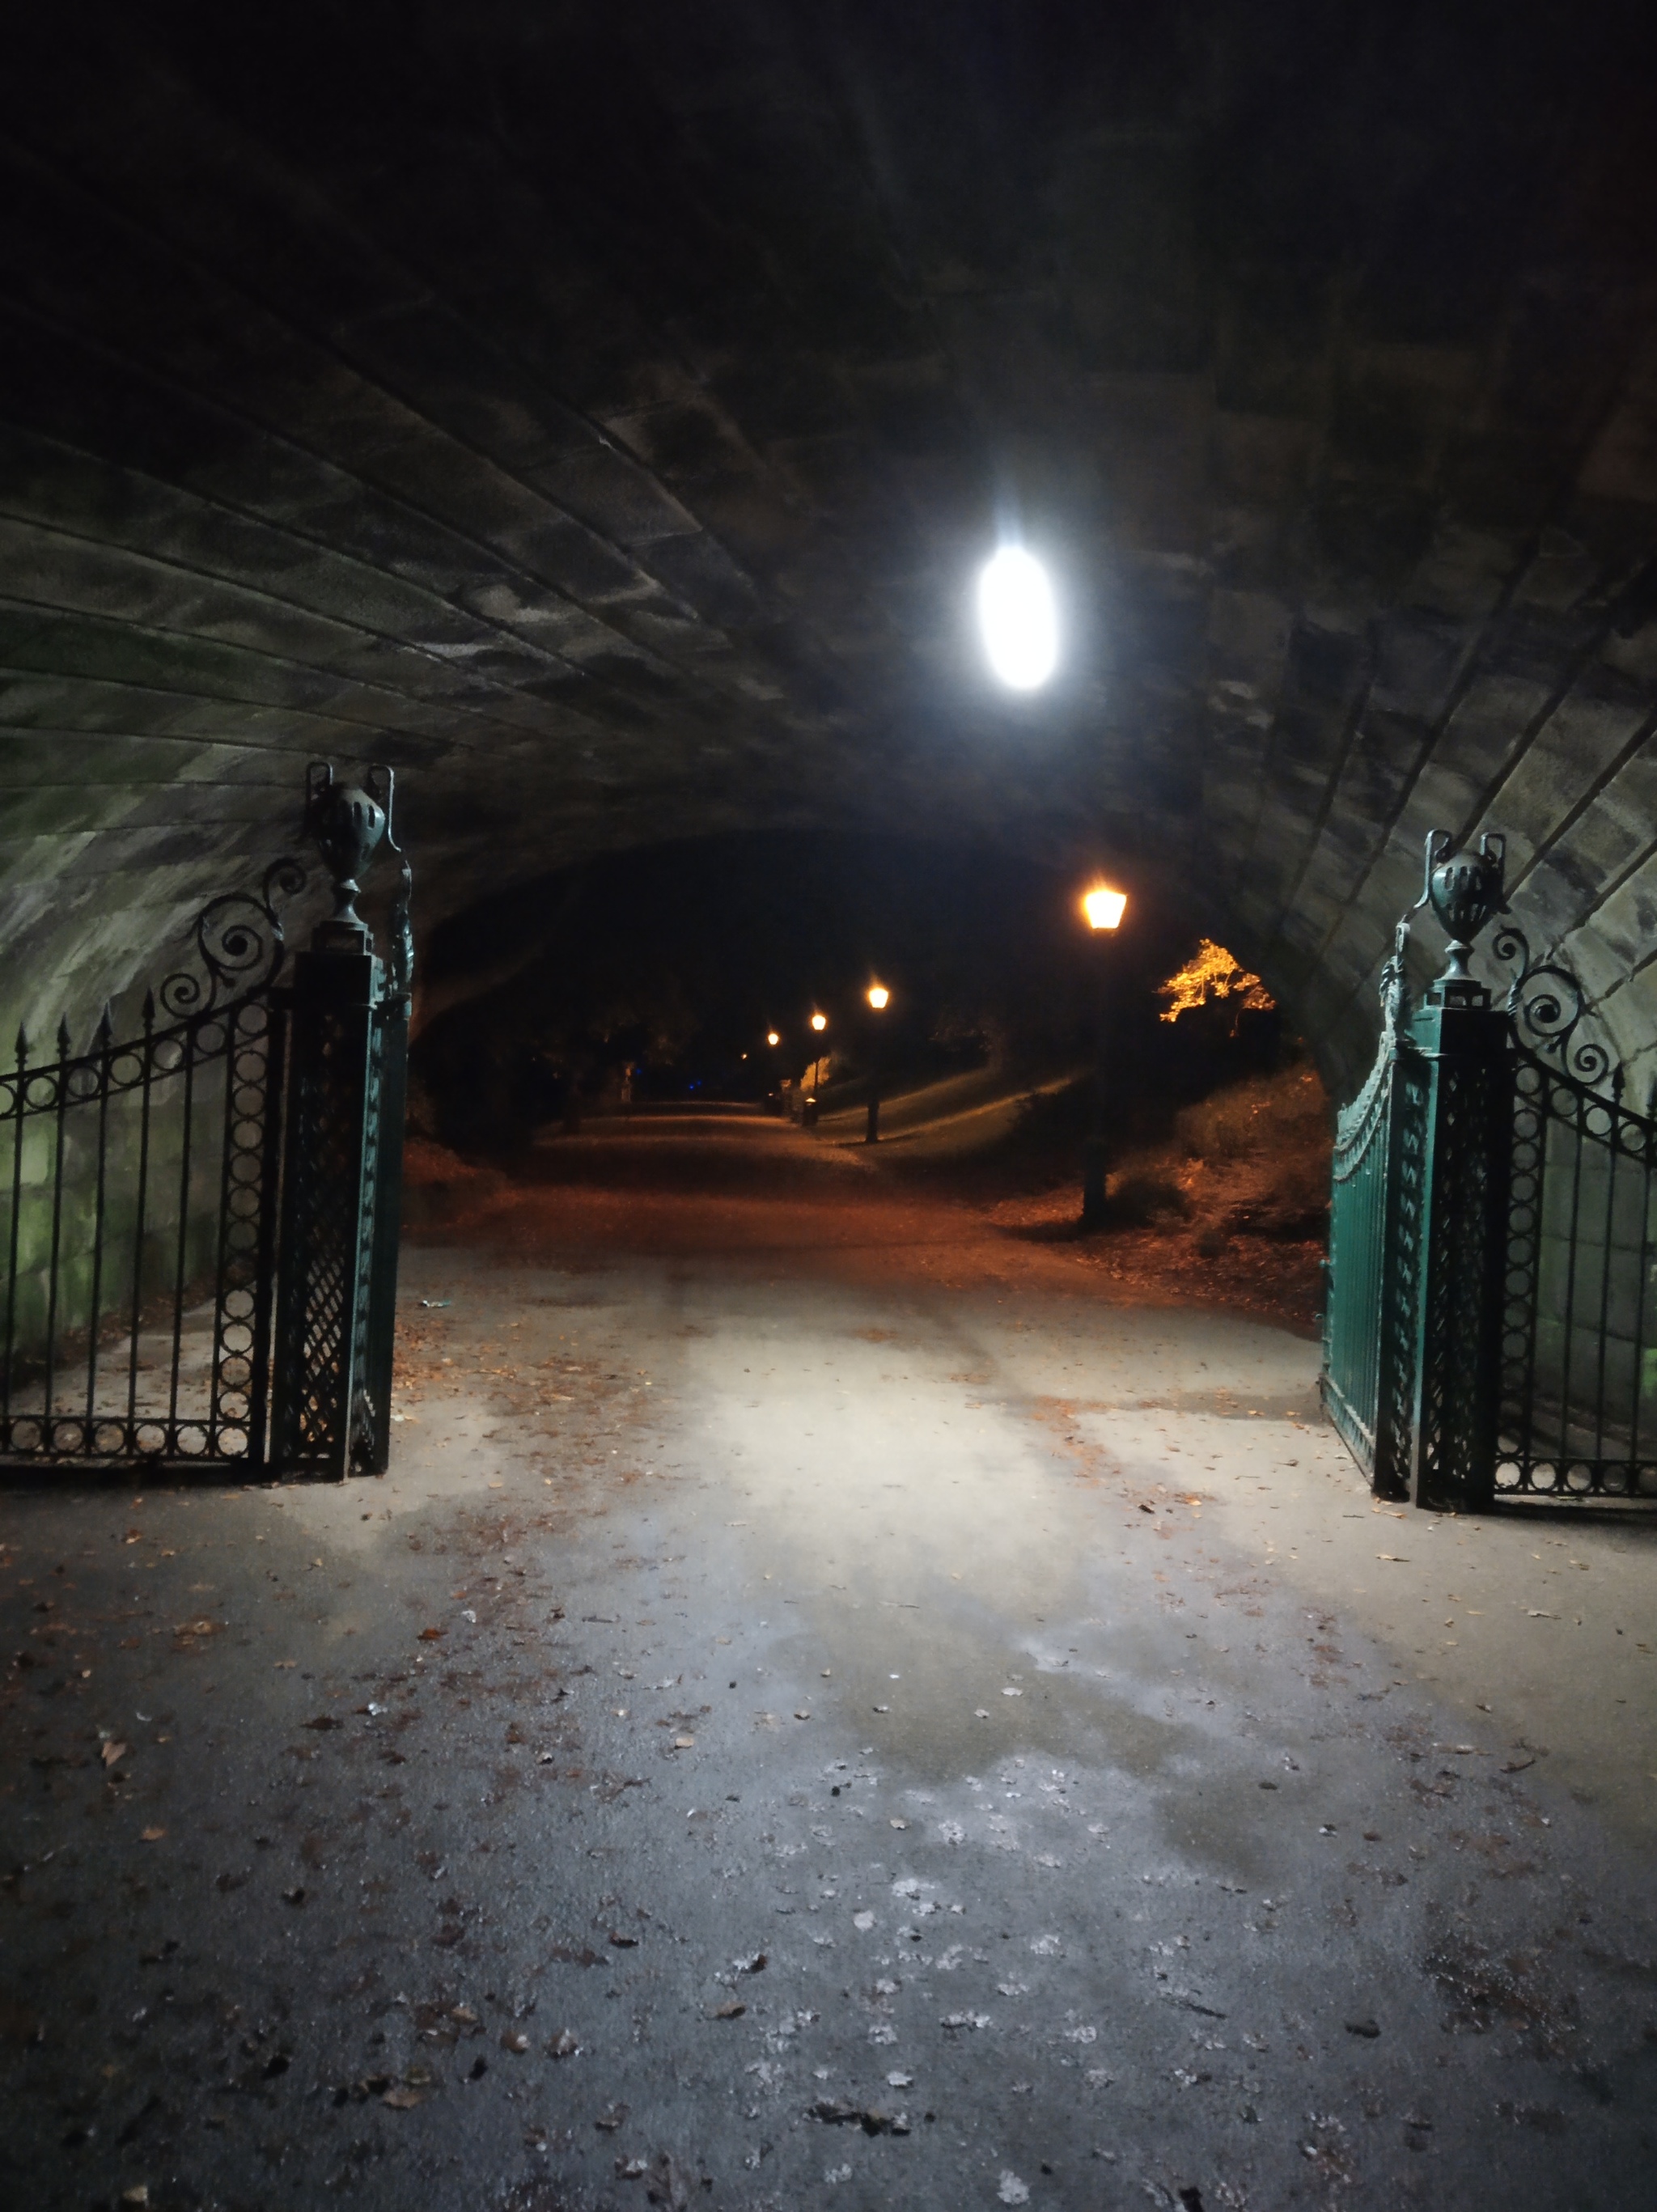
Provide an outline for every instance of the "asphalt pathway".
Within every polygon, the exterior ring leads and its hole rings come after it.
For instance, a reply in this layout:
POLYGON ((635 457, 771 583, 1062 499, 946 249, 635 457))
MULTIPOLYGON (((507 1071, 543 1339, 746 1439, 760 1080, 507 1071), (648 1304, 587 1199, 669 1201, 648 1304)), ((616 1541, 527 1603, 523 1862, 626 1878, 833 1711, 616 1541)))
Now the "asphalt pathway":
POLYGON ((5 1498, 1 2194, 21 2207, 1623 2207, 1648 2201, 1657 2136, 1657 1970, 1648 1869, 1657 1826, 1653 1553, 1643 1530, 1605 1520, 1457 1522, 1376 1508, 1316 1410, 1314 1345, 1241 1314, 1120 1304, 1102 1272, 998 1242, 980 1220, 768 1124, 641 1122, 548 1148, 524 1183, 489 1187, 410 1245, 394 1472, 339 1487, 12 1494, 5 1498))

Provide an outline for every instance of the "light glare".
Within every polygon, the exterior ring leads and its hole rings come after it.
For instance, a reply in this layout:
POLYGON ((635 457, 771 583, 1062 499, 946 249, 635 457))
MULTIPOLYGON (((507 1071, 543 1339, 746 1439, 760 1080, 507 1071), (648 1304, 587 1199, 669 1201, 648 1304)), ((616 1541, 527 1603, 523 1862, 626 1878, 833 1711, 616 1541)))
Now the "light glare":
POLYGON ((768 1045, 774 1048, 779 1045, 780 1041, 780 1033, 773 1030, 768 1032, 767 1040, 768 1045))
POLYGON ((1114 930, 1120 923, 1127 902, 1126 893, 1104 886, 1098 886, 1088 891, 1081 901, 1082 909, 1090 928, 1098 931, 1114 930))
POLYGON ((827 1028, 827 1017, 820 1012, 815 1012, 810 1018, 810 1026, 814 1031, 821 1032, 827 1028))
POLYGON ((869 988, 866 994, 868 1002, 871 1008, 877 1011, 883 1010, 889 1003, 890 995, 887 988, 878 983, 874 983, 869 988))
POLYGON ((1058 655, 1057 619, 1050 583, 1043 566, 1022 546, 1003 546, 981 570, 978 587, 978 611, 986 657, 995 675, 1010 689, 1029 691, 1045 684, 1054 670, 1058 655))

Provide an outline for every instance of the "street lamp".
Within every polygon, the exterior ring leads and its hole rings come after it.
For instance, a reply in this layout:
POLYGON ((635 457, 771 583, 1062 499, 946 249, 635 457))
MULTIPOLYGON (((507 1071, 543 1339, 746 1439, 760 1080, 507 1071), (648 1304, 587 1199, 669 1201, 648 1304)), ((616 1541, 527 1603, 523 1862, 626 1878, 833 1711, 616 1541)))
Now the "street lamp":
POLYGON ((993 673, 1011 690, 1037 690, 1052 675, 1058 660, 1058 623, 1050 581, 1041 562, 1020 545, 1010 544, 1002 546, 980 573, 977 594, 979 620, 986 655, 993 673))
POLYGON ((778 1047, 780 1042, 780 1036, 778 1031, 773 1030, 767 1032, 766 1041, 768 1047, 774 1048, 778 1047))
MULTIPOLYGON (((1102 966, 1097 981, 1095 1020, 1093 1085, 1091 1122, 1084 1149, 1083 1199, 1081 1224, 1084 1230, 1101 1228, 1107 1218, 1104 1115, 1106 1086, 1105 1053, 1107 1039, 1107 969, 1102 966)), ((1095 939, 1108 937, 1120 927, 1127 905, 1126 893, 1099 882, 1084 892, 1079 902, 1080 911, 1095 939)))
MULTIPOLYGON (((865 1142, 871 1145, 878 1141, 881 1078, 881 1044, 883 1041, 877 1036, 871 1058, 865 1142)), ((883 983, 873 981, 865 994, 870 1008, 877 1014, 884 1012, 890 1000, 890 992, 883 983)))
POLYGON ((1095 931, 1113 931, 1120 926, 1127 902, 1126 893, 1100 884, 1091 889, 1082 896, 1081 908, 1090 928, 1095 931))
MULTIPOLYGON (((805 1069, 799 1094, 801 1108, 799 1118, 804 1127, 815 1127, 817 1115, 817 1102, 816 1092, 822 1080, 822 1059, 821 1055, 805 1069), (809 1095, 804 1087, 808 1079, 811 1086, 809 1095)), ((809 1018, 809 1028, 820 1038, 828 1027, 828 1018, 821 1010, 812 1012, 809 1018)))

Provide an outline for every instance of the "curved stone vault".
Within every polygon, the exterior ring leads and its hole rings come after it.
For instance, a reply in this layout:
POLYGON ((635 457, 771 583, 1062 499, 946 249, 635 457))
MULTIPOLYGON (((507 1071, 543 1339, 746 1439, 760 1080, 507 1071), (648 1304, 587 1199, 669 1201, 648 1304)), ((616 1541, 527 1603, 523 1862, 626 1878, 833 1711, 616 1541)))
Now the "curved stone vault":
POLYGON ((811 823, 980 836, 1184 886, 1198 919, 1266 975, 1343 1089, 1369 1055, 1376 968, 1418 883, 1426 829, 1507 833, 1515 913, 1536 944, 1568 952, 1633 1060, 1656 1062, 1657 144, 1643 9, 1398 8, 944 4, 472 1, 467 5, 39 10, 14 27, 0 155, 0 924, 9 953, 3 1014, 80 1022, 151 967, 198 902, 291 839, 304 762, 383 758, 399 770, 427 922, 587 853, 721 830, 811 823), (969 577, 1009 517, 1051 558, 1064 593, 1064 672, 1033 702, 996 694, 966 628, 969 577))

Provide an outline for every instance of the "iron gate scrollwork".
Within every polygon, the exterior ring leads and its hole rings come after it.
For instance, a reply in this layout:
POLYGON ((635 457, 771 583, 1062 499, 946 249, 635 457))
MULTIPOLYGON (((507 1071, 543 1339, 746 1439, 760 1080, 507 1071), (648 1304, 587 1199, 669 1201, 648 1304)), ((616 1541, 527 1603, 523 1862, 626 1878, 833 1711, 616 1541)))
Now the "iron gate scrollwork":
POLYGON ((1651 1276, 1657 1261, 1657 1121, 1624 1103, 1623 1071, 1601 1042, 1581 1028, 1591 1012, 1578 980, 1557 961, 1534 961, 1521 931, 1509 926, 1492 943, 1496 957, 1517 963, 1506 1004, 1513 1026, 1512 1185, 1508 1230, 1496 1485, 1496 1496, 1657 1502, 1657 1301, 1651 1276))
POLYGON ((1437 832, 1428 840, 1426 890, 1399 926, 1382 981, 1384 1031, 1374 1069, 1357 1100, 1339 1116, 1335 1150, 1322 1392, 1332 1420, 1380 1493, 1438 1510, 1478 1510, 1508 1498, 1657 1500, 1657 1121, 1624 1103, 1622 1072, 1605 1047, 1583 1028, 1592 1012, 1580 982, 1560 958, 1534 959, 1523 932, 1509 920, 1496 931, 1490 951, 1513 974, 1501 1008, 1466 967, 1475 938, 1504 908, 1502 839, 1457 855, 1437 832), (1447 969, 1417 1009, 1409 1006, 1403 963, 1413 914, 1429 902, 1453 937, 1447 969))
POLYGON ((145 995, 137 1035, 118 1043, 109 1009, 82 1052, 60 1024, 54 1058, 38 1061, 20 1030, 10 1069, 0 1069, 0 1262, 5 1272, 0 1340, 0 1468, 12 1473, 76 1469, 343 1473, 385 1467, 400 1193, 401 1124, 411 970, 408 864, 403 855, 389 963, 379 961, 354 908, 358 869, 391 830, 391 773, 371 769, 362 789, 339 790, 321 763, 308 772, 307 823, 335 875, 335 913, 289 964, 282 909, 305 887, 305 869, 291 857, 272 862, 258 890, 211 899, 194 925, 194 960, 145 995), (342 1418, 328 1425, 343 1367, 325 1318, 331 1301, 349 1336, 342 1418), (340 1231, 337 1269, 329 1275, 320 1237, 324 1206, 340 1231), (323 1164, 356 1161, 358 1174, 327 1181, 323 1164))

